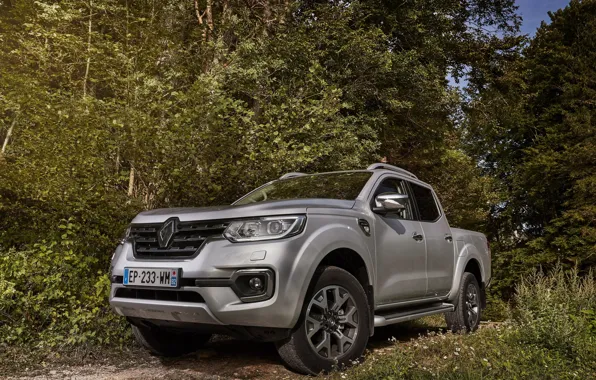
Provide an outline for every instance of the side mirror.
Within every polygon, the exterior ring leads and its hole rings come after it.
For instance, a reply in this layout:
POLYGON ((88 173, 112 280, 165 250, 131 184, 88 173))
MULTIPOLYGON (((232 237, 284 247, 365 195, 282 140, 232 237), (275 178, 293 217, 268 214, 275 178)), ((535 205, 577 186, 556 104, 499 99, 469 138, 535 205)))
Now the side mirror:
POLYGON ((379 213, 386 213, 397 212, 406 209, 406 203, 409 198, 409 196, 405 194, 389 193, 383 193, 378 195, 375 199, 375 206, 373 211, 379 213))

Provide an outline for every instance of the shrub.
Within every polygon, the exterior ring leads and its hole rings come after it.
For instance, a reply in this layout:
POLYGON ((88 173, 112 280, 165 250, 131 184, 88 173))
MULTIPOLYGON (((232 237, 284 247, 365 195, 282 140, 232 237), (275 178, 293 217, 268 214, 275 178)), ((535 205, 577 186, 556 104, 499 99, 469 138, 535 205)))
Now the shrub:
POLYGON ((487 293, 487 305, 486 309, 482 312, 482 319, 486 321, 505 321, 509 316, 509 305, 503 300, 489 290, 487 293))
POLYGON ((120 342, 128 337, 122 320, 110 312, 107 301, 110 285, 108 274, 101 270, 97 270, 98 259, 76 249, 73 238, 77 226, 68 222, 60 226, 63 231, 61 240, 50 242, 43 241, 26 250, 10 249, 0 255, 0 340, 0 344, 32 344, 38 347, 52 347, 58 345, 75 345, 87 342, 106 343, 120 342))
MULTIPOLYGON (((335 373, 330 377, 338 379, 462 379, 551 379, 596 378, 596 282, 593 274, 580 279, 575 272, 568 272, 558 269, 547 276, 541 273, 536 273, 525 280, 517 287, 514 305, 510 312, 512 318, 504 323, 485 325, 474 334, 437 334, 433 332, 405 344, 401 343, 391 349, 380 350, 369 355, 363 363, 343 373, 335 373)), ((494 310, 503 316, 504 305, 501 301, 494 310)), ((435 327, 438 319, 432 320, 435 327)))
POLYGON ((594 375, 593 371, 570 360, 559 352, 536 346, 526 344, 519 339, 518 331, 515 325, 505 325, 494 327, 486 327, 473 334, 439 334, 431 333, 405 344, 401 343, 389 352, 383 351, 369 355, 363 363, 343 373, 335 373, 331 377, 338 380, 343 379, 370 380, 385 379, 555 379, 590 378, 594 375))
POLYGON ((559 268, 547 276, 539 272, 525 279, 518 285, 515 300, 516 307, 513 311, 513 317, 519 329, 519 337, 522 342, 535 345, 560 352, 570 358, 590 363, 596 367, 596 336, 594 326, 596 306, 596 283, 593 272, 581 279, 575 271, 565 272, 559 268))

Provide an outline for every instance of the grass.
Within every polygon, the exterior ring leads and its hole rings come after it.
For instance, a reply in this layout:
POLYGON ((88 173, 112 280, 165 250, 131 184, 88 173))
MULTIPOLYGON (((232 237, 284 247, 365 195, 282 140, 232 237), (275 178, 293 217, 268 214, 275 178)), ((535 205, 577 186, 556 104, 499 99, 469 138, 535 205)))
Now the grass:
POLYGON ((555 351, 535 345, 520 343, 518 330, 512 325, 505 323, 497 325, 488 325, 473 334, 465 335, 431 332, 406 344, 398 344, 390 350, 370 354, 364 362, 344 372, 331 375, 331 379, 429 379, 433 378, 448 379, 582 379, 596 378, 596 369, 573 360, 555 351))
MULTIPOLYGON (((431 330, 427 335, 416 338, 407 343, 396 344, 388 349, 370 353, 363 362, 343 372, 330 375, 331 379, 510 379, 587 379, 596 378, 596 282, 592 273, 581 278, 575 273, 567 273, 557 270, 548 276, 537 273, 520 284, 513 303, 516 307, 509 307, 507 322, 484 324, 481 329, 472 334, 452 334, 438 328, 445 326, 441 320, 435 318, 420 321, 431 330)), ((497 316, 505 313, 493 311, 497 316)))

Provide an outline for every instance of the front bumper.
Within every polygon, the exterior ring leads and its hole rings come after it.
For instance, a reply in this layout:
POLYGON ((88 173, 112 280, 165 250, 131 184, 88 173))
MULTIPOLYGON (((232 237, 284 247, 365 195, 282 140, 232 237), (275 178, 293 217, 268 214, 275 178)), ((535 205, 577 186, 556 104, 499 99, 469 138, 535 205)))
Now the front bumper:
POLYGON ((110 305, 117 314, 133 318, 214 325, 226 325, 283 328, 292 328, 298 320, 306 288, 303 284, 308 284, 309 267, 304 260, 298 266, 304 244, 301 236, 277 241, 246 243, 231 243, 224 238, 213 239, 207 242, 196 257, 182 260, 146 259, 138 259, 134 257, 130 242, 118 246, 112 265, 112 276, 122 276, 125 267, 153 268, 181 268, 181 285, 176 291, 196 292, 204 302, 190 302, 127 298, 117 296, 118 289, 131 287, 116 283, 111 284, 110 305), (225 286, 226 282, 231 280, 238 271, 256 269, 269 270, 273 272, 273 294, 266 300, 254 302, 243 302, 231 286, 225 286))
POLYGON ((110 301, 111 306, 117 314, 128 317, 152 320, 165 320, 179 322, 222 325, 223 323, 216 318, 205 304, 185 303, 169 301, 144 300, 113 297, 110 301))

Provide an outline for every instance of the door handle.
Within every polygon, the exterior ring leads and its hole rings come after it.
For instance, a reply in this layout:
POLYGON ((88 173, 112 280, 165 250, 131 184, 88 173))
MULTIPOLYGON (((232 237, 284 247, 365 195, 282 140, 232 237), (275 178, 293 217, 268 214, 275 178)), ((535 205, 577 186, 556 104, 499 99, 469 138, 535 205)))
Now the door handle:
POLYGON ((413 239, 417 241, 422 241, 423 239, 423 235, 417 232, 414 232, 412 236, 413 239))
POLYGON ((450 243, 452 243, 453 240, 452 235, 448 234, 445 234, 445 240, 450 243))

